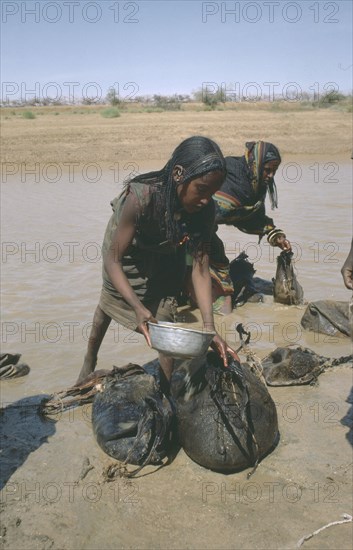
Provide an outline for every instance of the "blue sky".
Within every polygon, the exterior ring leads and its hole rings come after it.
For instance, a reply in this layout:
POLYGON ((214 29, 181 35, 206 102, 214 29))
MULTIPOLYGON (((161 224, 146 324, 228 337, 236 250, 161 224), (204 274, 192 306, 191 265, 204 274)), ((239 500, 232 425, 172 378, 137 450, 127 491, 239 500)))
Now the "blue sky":
POLYGON ((2 98, 6 95, 11 99, 19 95, 30 97, 30 89, 41 95, 54 96, 60 92, 66 97, 71 93, 74 97, 104 95, 110 86, 115 85, 122 97, 157 93, 166 94, 178 93, 187 94, 202 88, 205 82, 214 82, 216 87, 225 82, 227 89, 248 94, 268 94, 271 88, 279 95, 302 90, 321 93, 334 87, 345 93, 350 92, 352 87, 352 4, 350 0, 316 1, 218 1, 117 1, 111 0, 92 2, 67 0, 26 2, 1 0, 2 48, 1 52, 2 98))

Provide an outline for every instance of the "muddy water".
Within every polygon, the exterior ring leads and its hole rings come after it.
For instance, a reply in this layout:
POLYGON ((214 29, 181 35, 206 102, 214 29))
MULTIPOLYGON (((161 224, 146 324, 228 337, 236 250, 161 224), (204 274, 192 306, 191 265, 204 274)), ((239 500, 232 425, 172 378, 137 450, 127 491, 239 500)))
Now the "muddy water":
MULTIPOLYGON (((347 440, 348 428, 341 421, 350 406, 346 402, 351 382, 351 373, 344 368, 321 374, 319 385, 270 389, 277 406, 281 438, 278 448, 262 462, 250 484, 244 472, 226 477, 195 465, 181 450, 170 466, 134 482, 130 488, 119 482, 101 486, 103 465, 112 461, 97 448, 88 417, 63 415, 56 425, 37 426, 36 416, 9 421, 4 463, 18 469, 9 478, 4 494, 5 548, 98 548, 103 544, 107 548, 294 548, 299 538, 351 510, 351 448, 347 440), (95 468, 81 481, 80 473, 85 456, 95 468), (89 488, 98 491, 99 498, 86 494, 89 488), (74 499, 68 491, 68 486, 74 490, 74 499)), ((81 366, 93 312, 99 296, 101 281, 100 245, 110 213, 109 202, 120 190, 108 171, 98 182, 92 183, 76 177, 73 183, 63 176, 58 182, 10 181, 2 185, 2 351, 20 352, 31 367, 30 375, 21 379, 2 382, 1 402, 12 403, 24 397, 61 390, 74 382, 81 366)), ((327 181, 330 167, 298 164, 302 173, 277 178, 279 193, 279 209, 274 215, 277 226, 283 228, 292 242, 296 257, 295 268, 307 301, 321 299, 348 300, 351 294, 343 286, 340 269, 350 247, 352 224, 351 164, 338 165, 337 181, 327 181)), ((261 358, 280 344, 304 344, 326 356, 348 355, 351 346, 348 338, 332 338, 303 331, 299 323, 305 307, 290 307, 274 304, 271 296, 262 304, 247 304, 226 317, 216 317, 218 329, 231 345, 237 346, 235 324, 240 321, 252 332, 252 348, 261 358)), ((99 368, 108 368, 128 362, 143 363, 156 356, 139 335, 123 330, 115 324, 108 330, 99 358, 99 368)), ((276 268, 275 255, 265 242, 258 246, 256 237, 243 234, 232 228, 221 227, 230 260, 243 249, 254 262, 258 276, 268 279, 274 276, 276 268)), ((308 547, 333 548, 351 548, 351 524, 329 529, 308 547)), ((186 310, 184 314, 189 322, 198 315, 186 310)))
MULTIPOLYGON (((98 299, 101 281, 100 246, 107 221, 111 212, 109 203, 122 186, 113 181, 113 174, 107 171, 95 184, 82 177, 63 175, 53 184, 46 178, 38 183, 28 174, 25 181, 10 181, 2 184, 2 350, 20 352, 32 368, 32 375, 18 386, 21 394, 40 389, 44 391, 72 384, 79 369, 85 349, 93 312, 98 299)), ((349 300, 349 293, 342 284, 340 269, 350 247, 352 216, 351 166, 347 164, 335 165, 335 171, 325 165, 291 163, 276 181, 279 191, 279 209, 273 213, 276 225, 284 229, 292 243, 296 261, 296 272, 308 301, 322 299, 349 300)), ((274 304, 269 296, 264 304, 249 304, 237 310, 229 317, 216 317, 218 328, 232 344, 235 340, 234 321, 243 321, 251 331, 255 348, 262 354, 283 342, 319 345, 323 354, 338 355, 347 351, 347 339, 334 339, 302 332, 299 322, 303 309, 274 304)), ((246 235, 231 227, 222 226, 219 233, 224 240, 229 258, 233 258, 244 249, 255 264, 257 276, 269 279, 275 275, 277 250, 269 247, 265 240, 259 245, 256 236, 246 235)), ((99 366, 106 367, 129 360, 138 362, 155 355, 153 350, 147 349, 141 337, 112 323, 102 347, 99 366)))
MULTIPOLYGON (((92 184, 86 178, 61 175, 59 182, 37 181, 29 175, 25 181, 7 181, 2 187, 2 350, 21 352, 32 368, 31 375, 8 388, 13 399, 37 390, 48 391, 71 384, 78 373, 85 349, 93 313, 100 292, 101 272, 100 244, 111 211, 109 203, 122 186, 113 181, 113 174, 108 171, 92 184)), ((284 229, 293 246, 296 272, 308 301, 320 299, 349 300, 349 293, 342 284, 340 269, 349 249, 352 223, 351 165, 347 164, 335 165, 335 170, 319 163, 305 164, 291 163, 276 181, 279 191, 279 209, 272 214, 277 226, 284 229)), ((237 310, 229 317, 216 317, 219 330, 231 344, 235 342, 234 322, 242 321, 252 333, 254 349, 263 355, 280 343, 300 343, 320 347, 321 352, 334 355, 347 352, 349 345, 346 339, 335 339, 303 332, 299 322, 304 309, 276 305, 269 296, 264 304, 249 304, 237 310)), ((265 240, 259 245, 256 236, 246 235, 231 227, 222 226, 218 232, 225 242, 228 256, 232 259, 244 249, 254 263, 259 277, 270 279, 275 275, 277 250, 269 247, 265 240)), ((154 356, 154 352, 146 347, 142 338, 112 323, 102 347, 99 364, 101 368, 132 361, 138 362, 154 356)))

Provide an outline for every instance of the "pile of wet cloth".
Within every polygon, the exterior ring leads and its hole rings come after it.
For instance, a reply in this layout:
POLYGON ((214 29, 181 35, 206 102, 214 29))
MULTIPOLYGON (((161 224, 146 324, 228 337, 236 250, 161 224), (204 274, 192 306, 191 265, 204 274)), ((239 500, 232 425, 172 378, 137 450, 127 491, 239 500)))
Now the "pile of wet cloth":
POLYGON ((260 460, 275 448, 279 438, 276 408, 266 386, 313 384, 324 370, 339 365, 350 365, 353 356, 332 359, 318 355, 310 349, 292 346, 276 349, 261 361, 256 361, 245 344, 243 350, 248 360, 241 364, 229 357, 229 364, 226 368, 217 354, 210 351, 205 355, 192 359, 175 359, 176 363, 168 392, 163 384, 160 365, 157 359, 142 366, 131 364, 121 367, 114 367, 111 371, 99 370, 87 377, 82 383, 50 397, 42 402, 42 412, 48 416, 81 404, 93 402, 92 411, 92 425, 95 438, 104 452, 118 461, 117 474, 132 477, 148 464, 162 465, 165 458, 170 459, 180 445, 193 461, 208 469, 228 473, 252 467, 251 475, 260 460), (128 470, 128 465, 138 466, 133 470, 128 470))
POLYGON ((226 369, 221 359, 213 351, 204 356, 187 360, 176 359, 177 364, 171 382, 169 392, 163 392, 158 359, 141 366, 130 364, 122 368, 114 367, 112 371, 97 371, 79 385, 53 396, 42 404, 42 412, 51 415, 76 405, 93 401, 92 412, 92 424, 94 436, 104 452, 119 461, 121 475, 133 476, 148 464, 160 465, 165 457, 170 457, 180 445, 192 460, 207 468, 222 472, 231 472, 250 467, 256 468, 259 460, 274 448, 278 440, 278 425, 275 405, 265 385, 249 365, 231 361, 226 369), (126 465, 137 465, 135 470, 128 472, 126 465))
POLYGON ((305 330, 317 332, 331 336, 353 336, 353 313, 350 309, 350 305, 348 302, 328 300, 319 300, 321 301, 310 302, 307 307, 301 320, 301 324, 305 330))
POLYGON ((272 386, 282 386, 312 384, 316 383, 319 375, 328 369, 339 366, 346 366, 351 367, 353 359, 353 355, 343 356, 336 358, 330 358, 319 355, 308 348, 297 346, 289 346, 285 347, 278 347, 261 361, 263 375, 267 385, 272 386))

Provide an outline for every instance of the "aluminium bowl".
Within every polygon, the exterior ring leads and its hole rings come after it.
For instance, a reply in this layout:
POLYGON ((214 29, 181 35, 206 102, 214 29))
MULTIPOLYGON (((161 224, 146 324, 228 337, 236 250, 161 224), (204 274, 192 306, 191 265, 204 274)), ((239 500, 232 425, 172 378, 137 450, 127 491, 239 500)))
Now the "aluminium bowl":
POLYGON ((173 323, 165 322, 156 323, 148 322, 148 326, 151 340, 152 348, 166 355, 175 357, 186 358, 191 358, 200 356, 205 354, 216 333, 208 331, 204 331, 188 328, 182 328, 177 326, 173 323))

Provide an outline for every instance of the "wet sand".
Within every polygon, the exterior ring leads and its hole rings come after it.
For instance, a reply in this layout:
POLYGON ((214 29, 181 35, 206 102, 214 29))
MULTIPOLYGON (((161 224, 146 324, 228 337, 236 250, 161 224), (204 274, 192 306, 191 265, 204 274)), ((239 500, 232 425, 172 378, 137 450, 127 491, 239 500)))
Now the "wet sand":
MULTIPOLYGON (((123 168, 118 179, 107 166, 95 183, 78 171, 73 181, 65 170, 56 182, 43 177, 42 167, 38 183, 35 174, 22 180, 20 172, 2 182, 2 237, 3 241, 2 352, 20 352, 32 371, 24 378, 0 383, 2 404, 8 407, 1 417, 5 432, 2 456, 2 502, 1 543, 4 548, 62 549, 129 548, 295 548, 300 538, 352 511, 352 443, 349 439, 349 423, 352 419, 352 405, 347 401, 352 383, 352 370, 339 366, 320 375, 318 385, 269 388, 278 410, 280 438, 277 448, 261 462, 255 474, 247 480, 248 471, 227 475, 211 472, 192 462, 181 449, 172 463, 161 469, 149 467, 136 479, 104 482, 103 469, 114 461, 100 450, 91 432, 90 405, 64 414, 55 422, 42 422, 31 405, 43 396, 70 386, 76 379, 85 350, 91 319, 100 292, 100 244, 110 212, 109 201, 116 195, 129 168, 123 168)), ((265 132, 260 113, 257 126, 255 116, 229 144, 224 152, 241 153, 244 141, 255 135, 283 146, 292 164, 278 174, 279 208, 272 216, 295 245, 297 275, 308 301, 320 299, 349 300, 350 294, 343 285, 339 271, 350 247, 352 190, 350 160, 341 161, 348 146, 334 140, 333 126, 340 125, 340 118, 326 118, 333 134, 310 139, 310 159, 278 133, 265 132), (322 142, 324 157, 316 156, 314 142, 322 142)), ((269 296, 263 304, 247 304, 226 317, 216 317, 218 329, 232 346, 238 346, 235 324, 241 321, 252 333, 252 349, 262 358, 279 345, 302 344, 325 356, 336 357, 352 352, 349 338, 334 338, 303 331, 299 322, 305 308, 276 305, 269 296)), ((209 116, 217 115, 220 130, 225 123, 230 133, 231 125, 217 113, 192 113, 199 121, 177 114, 142 114, 138 133, 131 124, 131 141, 119 149, 121 162, 134 158, 134 133, 139 144, 143 134, 146 139, 139 167, 160 167, 173 147, 185 136, 201 132, 217 140, 209 116), (150 146, 155 124, 161 132, 157 145, 150 146)), ((39 157, 38 163, 67 161, 70 147, 77 162, 99 162, 100 149, 88 160, 73 128, 71 141, 42 140, 41 153, 32 132, 33 149, 23 134, 5 161, 20 163, 39 157)), ((111 324, 99 355, 99 368, 109 368, 132 361, 142 364, 157 355, 145 345, 142 337, 111 324)), ((275 256, 265 242, 258 246, 256 237, 228 228, 220 228, 230 260, 244 248, 255 263, 256 275, 268 279, 275 275, 275 256)), ((352 523, 330 527, 303 544, 305 548, 352 548, 352 523)), ((199 320, 198 311, 186 311, 186 319, 196 327, 199 320)), ((111 143, 101 166, 114 160, 111 143)), ((298 126, 289 130, 296 137, 305 133, 297 119, 298 126)), ((56 119, 46 136, 62 127, 56 119)), ((17 121, 20 126, 38 121, 17 121)))

